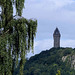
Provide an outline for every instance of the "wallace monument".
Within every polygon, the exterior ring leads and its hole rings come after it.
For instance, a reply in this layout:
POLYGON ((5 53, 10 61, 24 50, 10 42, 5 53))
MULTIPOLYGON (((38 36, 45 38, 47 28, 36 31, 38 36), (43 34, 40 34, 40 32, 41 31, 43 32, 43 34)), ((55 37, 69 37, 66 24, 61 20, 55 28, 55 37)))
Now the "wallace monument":
POLYGON ((56 28, 53 35, 54 41, 54 48, 56 48, 60 47, 60 39, 61 35, 58 28, 56 28))

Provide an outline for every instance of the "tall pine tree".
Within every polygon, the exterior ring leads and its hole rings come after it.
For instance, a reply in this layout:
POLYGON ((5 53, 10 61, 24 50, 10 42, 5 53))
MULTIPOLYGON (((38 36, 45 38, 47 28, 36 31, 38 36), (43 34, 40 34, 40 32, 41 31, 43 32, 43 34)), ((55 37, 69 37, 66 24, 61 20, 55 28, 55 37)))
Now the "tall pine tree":
POLYGON ((0 75, 13 75, 13 73, 16 66, 17 68, 18 62, 18 58, 20 58, 20 75, 23 75, 23 65, 25 62, 25 56, 29 50, 30 51, 32 49, 33 49, 34 38, 36 34, 37 24, 37 20, 31 20, 33 19, 28 20, 22 17, 22 11, 24 7, 24 1, 26 0, 0 0, 0 8, 2 9, 0 15, 0 75), (18 16, 13 16, 13 5, 16 9, 16 15, 18 16))

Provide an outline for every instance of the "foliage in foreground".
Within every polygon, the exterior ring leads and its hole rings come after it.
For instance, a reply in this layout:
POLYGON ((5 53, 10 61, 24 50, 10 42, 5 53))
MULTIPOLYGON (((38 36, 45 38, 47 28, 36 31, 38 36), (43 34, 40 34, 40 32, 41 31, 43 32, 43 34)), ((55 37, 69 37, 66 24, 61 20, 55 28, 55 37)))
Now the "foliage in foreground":
POLYGON ((28 20, 22 17, 21 14, 22 16, 22 12, 24 5, 24 1, 26 0, 0 0, 0 7, 2 10, 2 11, 0 15, 0 19, 1 17, 0 22, 0 75, 13 75, 13 74, 15 67, 17 67, 18 62, 18 58, 20 58, 21 59, 19 63, 20 63, 20 75, 23 75, 23 66, 25 62, 25 56, 30 49, 33 49, 33 45, 35 34, 36 34, 37 22, 36 20, 31 20, 33 19, 28 20), (20 18, 15 19, 17 18, 13 17, 13 5, 16 9, 16 15, 20 18))

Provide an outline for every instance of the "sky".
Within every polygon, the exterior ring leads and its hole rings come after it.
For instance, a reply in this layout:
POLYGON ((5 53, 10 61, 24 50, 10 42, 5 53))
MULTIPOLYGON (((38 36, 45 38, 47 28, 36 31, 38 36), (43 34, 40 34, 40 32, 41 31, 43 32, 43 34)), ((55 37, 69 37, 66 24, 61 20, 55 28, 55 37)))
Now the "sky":
POLYGON ((42 51, 49 49, 53 47, 53 34, 56 27, 58 27, 59 30, 61 35, 61 47, 70 47, 75 48, 75 0, 25 0, 25 9, 23 9, 23 16, 28 19, 37 19, 38 24, 36 38, 35 37, 34 48, 34 54, 30 53, 28 53, 28 57, 29 57, 36 54, 40 53, 42 51))

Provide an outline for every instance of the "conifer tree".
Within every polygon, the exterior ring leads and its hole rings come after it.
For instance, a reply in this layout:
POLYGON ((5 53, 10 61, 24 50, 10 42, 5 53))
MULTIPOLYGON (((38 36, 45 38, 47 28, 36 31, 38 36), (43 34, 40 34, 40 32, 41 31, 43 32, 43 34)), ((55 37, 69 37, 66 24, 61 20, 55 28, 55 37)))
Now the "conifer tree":
POLYGON ((31 19, 27 20, 27 19, 22 17, 22 11, 24 7, 24 4, 25 0, 0 0, 0 8, 2 9, 0 15, 0 75, 13 75, 13 73, 16 66, 17 68, 18 62, 18 58, 20 58, 20 75, 23 75, 23 65, 25 62, 25 56, 29 50, 30 51, 32 49, 33 49, 34 38, 36 34, 37 24, 37 20, 33 20, 31 19), (13 5, 16 9, 16 14, 19 18, 16 19, 15 17, 17 16, 13 16, 13 5))

